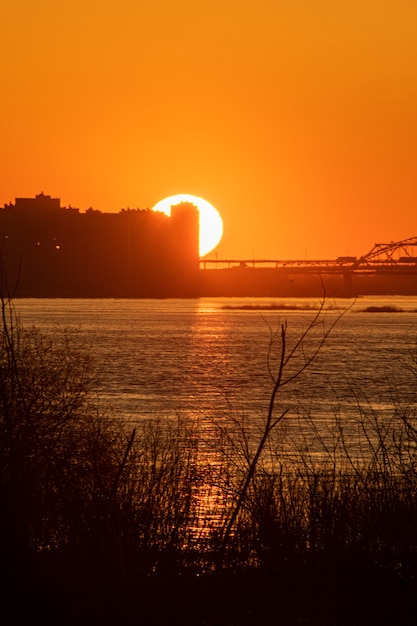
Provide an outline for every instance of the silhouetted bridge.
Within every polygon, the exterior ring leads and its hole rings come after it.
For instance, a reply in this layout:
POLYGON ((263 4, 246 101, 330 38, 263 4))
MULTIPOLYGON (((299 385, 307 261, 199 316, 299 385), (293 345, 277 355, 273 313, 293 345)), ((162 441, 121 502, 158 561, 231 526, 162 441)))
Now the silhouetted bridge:
POLYGON ((335 259, 329 260, 286 260, 280 259, 276 260, 266 259, 251 260, 219 259, 200 259, 200 269, 260 268, 281 269, 293 274, 340 274, 346 277, 353 274, 369 275, 374 274, 417 274, 417 236, 397 242, 385 243, 377 243, 368 253, 361 257, 347 256, 340 256, 335 259))

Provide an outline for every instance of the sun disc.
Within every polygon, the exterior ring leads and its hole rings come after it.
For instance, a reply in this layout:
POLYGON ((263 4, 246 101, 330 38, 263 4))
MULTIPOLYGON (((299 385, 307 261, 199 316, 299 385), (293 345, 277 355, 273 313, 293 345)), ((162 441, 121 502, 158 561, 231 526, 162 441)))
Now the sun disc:
POLYGON ((197 196, 189 194, 178 194, 166 198, 158 202, 152 209, 154 211, 161 211, 170 217, 171 211, 171 207, 183 202, 189 202, 193 204, 198 208, 200 225, 199 230, 199 251, 200 257, 204 256, 210 252, 217 246, 221 239, 223 234, 223 224, 222 219, 218 211, 207 201, 197 196))

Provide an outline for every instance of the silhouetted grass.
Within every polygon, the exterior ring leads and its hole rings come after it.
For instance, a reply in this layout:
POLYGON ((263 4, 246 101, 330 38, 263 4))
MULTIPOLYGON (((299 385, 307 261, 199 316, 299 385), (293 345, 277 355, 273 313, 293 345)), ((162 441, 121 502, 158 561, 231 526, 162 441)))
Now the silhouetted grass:
MULTIPOLYGON (((200 447, 198 425, 177 419, 145 422, 133 430, 119 423, 117 416, 99 414, 94 400, 95 376, 88 349, 67 332, 52 340, 33 329, 22 329, 10 303, 3 301, 0 364, 0 542, 2 579, 2 608, 11 616, 9 624, 239 624, 415 624, 417 560, 417 415, 414 405, 393 406, 390 420, 358 408, 357 430, 361 435, 361 455, 354 457, 346 426, 340 416, 333 419, 331 445, 320 438, 312 415, 299 416, 300 429, 316 434, 313 447, 286 439, 285 420, 275 418, 260 449, 256 431, 239 416, 230 416, 229 425, 220 427, 212 446, 200 447), (255 450, 261 451, 254 464, 255 450)), ((410 368, 410 384, 415 384, 415 369, 410 368)), ((273 383, 279 392, 282 378, 273 383)))

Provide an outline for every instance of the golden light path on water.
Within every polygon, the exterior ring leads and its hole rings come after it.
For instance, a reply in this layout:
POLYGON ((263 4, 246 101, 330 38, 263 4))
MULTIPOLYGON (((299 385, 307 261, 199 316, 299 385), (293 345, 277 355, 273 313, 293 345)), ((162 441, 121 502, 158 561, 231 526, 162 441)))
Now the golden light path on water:
POLYGON ((184 202, 188 202, 193 204, 198 208, 200 225, 199 234, 199 251, 200 257, 204 256, 210 252, 217 246, 221 239, 223 234, 223 221, 217 209, 204 199, 194 195, 188 194, 178 194, 168 197, 158 202, 151 210, 162 212, 169 216, 171 213, 171 207, 184 202))

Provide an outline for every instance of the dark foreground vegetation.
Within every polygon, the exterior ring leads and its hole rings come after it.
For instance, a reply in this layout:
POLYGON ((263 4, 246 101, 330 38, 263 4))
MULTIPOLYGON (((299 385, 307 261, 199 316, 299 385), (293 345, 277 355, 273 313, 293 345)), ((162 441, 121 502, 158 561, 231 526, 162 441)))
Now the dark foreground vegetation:
MULTIPOLYGON (((362 438, 361 457, 353 456, 342 419, 335 419, 331 447, 315 431, 313 414, 303 420, 314 436, 315 454, 308 445, 291 448, 285 438, 285 425, 291 411, 280 400, 290 382, 302 375, 320 351, 328 333, 321 324, 320 311, 303 336, 289 347, 285 325, 281 328, 277 361, 271 360, 271 400, 260 433, 233 412, 212 434, 216 441, 210 446, 197 424, 151 422, 131 427, 119 423, 116 416, 99 412, 94 392, 97 383, 88 351, 72 333, 64 332, 53 340, 34 329, 22 329, 9 302, 3 301, 0 373, 0 488, 1 612, 3 624, 87 625, 160 624, 237 626, 262 624, 405 625, 417 623, 416 581, 417 567, 417 406, 393 404, 390 420, 382 420, 373 410, 360 410, 356 427, 362 438), (318 341, 308 343, 311 333, 321 331, 318 341)), ((410 364, 410 384, 416 385, 415 369, 410 364)))

